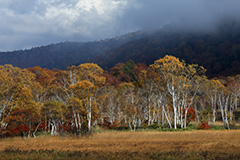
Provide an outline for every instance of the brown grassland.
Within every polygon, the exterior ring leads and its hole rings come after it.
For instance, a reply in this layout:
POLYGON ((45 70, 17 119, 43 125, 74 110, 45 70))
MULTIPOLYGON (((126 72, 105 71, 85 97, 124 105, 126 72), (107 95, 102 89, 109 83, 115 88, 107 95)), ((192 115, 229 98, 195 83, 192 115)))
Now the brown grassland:
POLYGON ((115 131, 98 133, 88 137, 68 137, 70 136, 62 137, 52 137, 48 136, 28 139, 14 138, 0 139, 0 158, 3 159, 240 159, 240 130, 220 130, 216 131, 208 130, 210 131, 195 130, 197 131, 161 132, 154 131, 128 132, 120 132, 115 131))

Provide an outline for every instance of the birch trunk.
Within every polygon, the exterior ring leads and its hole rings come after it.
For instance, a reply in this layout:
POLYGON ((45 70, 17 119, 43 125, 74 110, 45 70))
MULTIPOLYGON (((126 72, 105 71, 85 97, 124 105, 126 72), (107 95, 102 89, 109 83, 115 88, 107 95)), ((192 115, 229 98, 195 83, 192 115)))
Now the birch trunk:
POLYGON ((91 129, 91 98, 90 96, 90 101, 88 115, 87 117, 88 121, 88 131, 92 130, 91 129))

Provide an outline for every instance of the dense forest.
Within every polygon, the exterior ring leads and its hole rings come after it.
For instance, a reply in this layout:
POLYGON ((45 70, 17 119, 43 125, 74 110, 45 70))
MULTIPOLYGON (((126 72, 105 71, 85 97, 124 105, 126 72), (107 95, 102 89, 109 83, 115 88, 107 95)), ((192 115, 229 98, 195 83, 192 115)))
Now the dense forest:
POLYGON ((235 22, 230 22, 226 23, 223 23, 217 27, 214 31, 199 31, 179 29, 173 28, 173 26, 166 26, 143 38, 133 41, 127 43, 123 45, 119 48, 111 50, 104 54, 96 56, 93 61, 98 64, 104 69, 108 69, 112 67, 117 63, 124 62, 130 59, 134 60, 137 63, 144 63, 148 65, 153 63, 157 59, 164 57, 166 54, 175 56, 185 60, 188 63, 195 63, 204 66, 207 70, 206 74, 209 77, 224 75, 226 76, 238 74, 240 73, 240 27, 239 23, 235 22))
POLYGON ((240 90, 240 74, 222 79, 210 79, 206 77, 204 67, 194 64, 189 64, 173 56, 166 55, 166 56, 154 61, 154 63, 148 66, 140 63, 136 64, 131 60, 124 63, 118 63, 108 71, 105 71, 95 63, 86 63, 75 66, 71 66, 64 70, 42 68, 38 66, 26 69, 22 69, 8 65, 0 66, 0 130, 0 136, 35 136, 40 132, 45 132, 54 135, 69 133, 77 135, 91 131, 93 127, 100 126, 106 129, 112 129, 127 128, 132 131, 142 128, 154 125, 162 126, 175 129, 182 128, 187 128, 191 121, 196 121, 201 129, 207 129, 210 121, 214 123, 218 120, 222 120, 227 129, 234 128, 234 124, 240 119, 236 114, 239 110, 240 90), (216 116, 220 113, 220 119, 216 116))
POLYGON ((144 37, 146 33, 138 31, 138 32, 131 33, 121 36, 110 39, 100 40, 102 41, 88 42, 64 42, 57 44, 52 44, 47 46, 37 47, 27 50, 21 50, 9 52, 0 52, 0 65, 10 64, 17 67, 24 68, 32 67, 36 66, 40 66, 44 68, 54 69, 55 68, 64 70, 69 66, 75 64, 79 64, 100 54, 102 54, 109 50, 120 47, 121 45, 131 41, 144 37))
POLYGON ((104 69, 108 70, 118 63, 123 63, 131 59, 137 63, 143 63, 150 66, 156 59, 162 58, 166 55, 172 55, 181 59, 183 59, 188 63, 194 63, 203 66, 207 69, 206 75, 210 78, 217 76, 232 76, 240 73, 240 26, 238 22, 234 21, 226 21, 221 23, 215 28, 213 30, 203 31, 190 30, 177 28, 171 25, 164 26, 163 28, 150 31, 144 30, 128 34, 118 37, 95 42, 80 43, 76 42, 68 42, 41 47, 34 48, 29 50, 25 50, 10 52, 0 52, 0 65, 11 64, 17 67, 24 68, 38 66, 45 68, 53 69, 55 68, 65 70, 68 66, 77 65, 88 62, 89 63, 95 63, 104 69))

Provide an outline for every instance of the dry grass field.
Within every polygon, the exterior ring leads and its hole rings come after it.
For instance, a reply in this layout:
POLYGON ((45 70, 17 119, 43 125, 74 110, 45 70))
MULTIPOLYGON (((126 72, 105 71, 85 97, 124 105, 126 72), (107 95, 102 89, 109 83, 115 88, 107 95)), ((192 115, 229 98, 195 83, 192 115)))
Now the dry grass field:
POLYGON ((1 159, 12 159, 10 158, 25 159, 27 155, 29 159, 67 159, 71 157, 70 159, 127 159, 158 159, 162 158, 167 159, 224 159, 228 158, 235 159, 240 159, 240 130, 230 130, 232 131, 224 130, 212 131, 208 131, 195 131, 173 132, 156 132, 152 131, 146 132, 107 132, 99 133, 89 137, 44 137, 25 139, 17 138, 1 139, 0 143, 1 159))

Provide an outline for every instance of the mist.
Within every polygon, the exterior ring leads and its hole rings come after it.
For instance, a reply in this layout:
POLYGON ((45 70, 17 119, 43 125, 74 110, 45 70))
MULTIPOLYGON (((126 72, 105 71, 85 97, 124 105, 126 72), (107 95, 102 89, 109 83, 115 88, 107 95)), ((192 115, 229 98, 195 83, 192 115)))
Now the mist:
POLYGON ((195 30, 210 30, 215 29, 216 25, 217 25, 223 21, 231 19, 236 21, 240 21, 240 1, 236 0, 180 0, 182 1, 176 0, 171 0, 167 1, 159 0, 153 0, 145 1, 141 0, 138 4, 138 8, 134 10, 127 10, 125 14, 122 18, 122 24, 126 24, 132 28, 138 29, 147 28, 161 27, 161 26, 169 24, 173 24, 179 27, 195 30))

